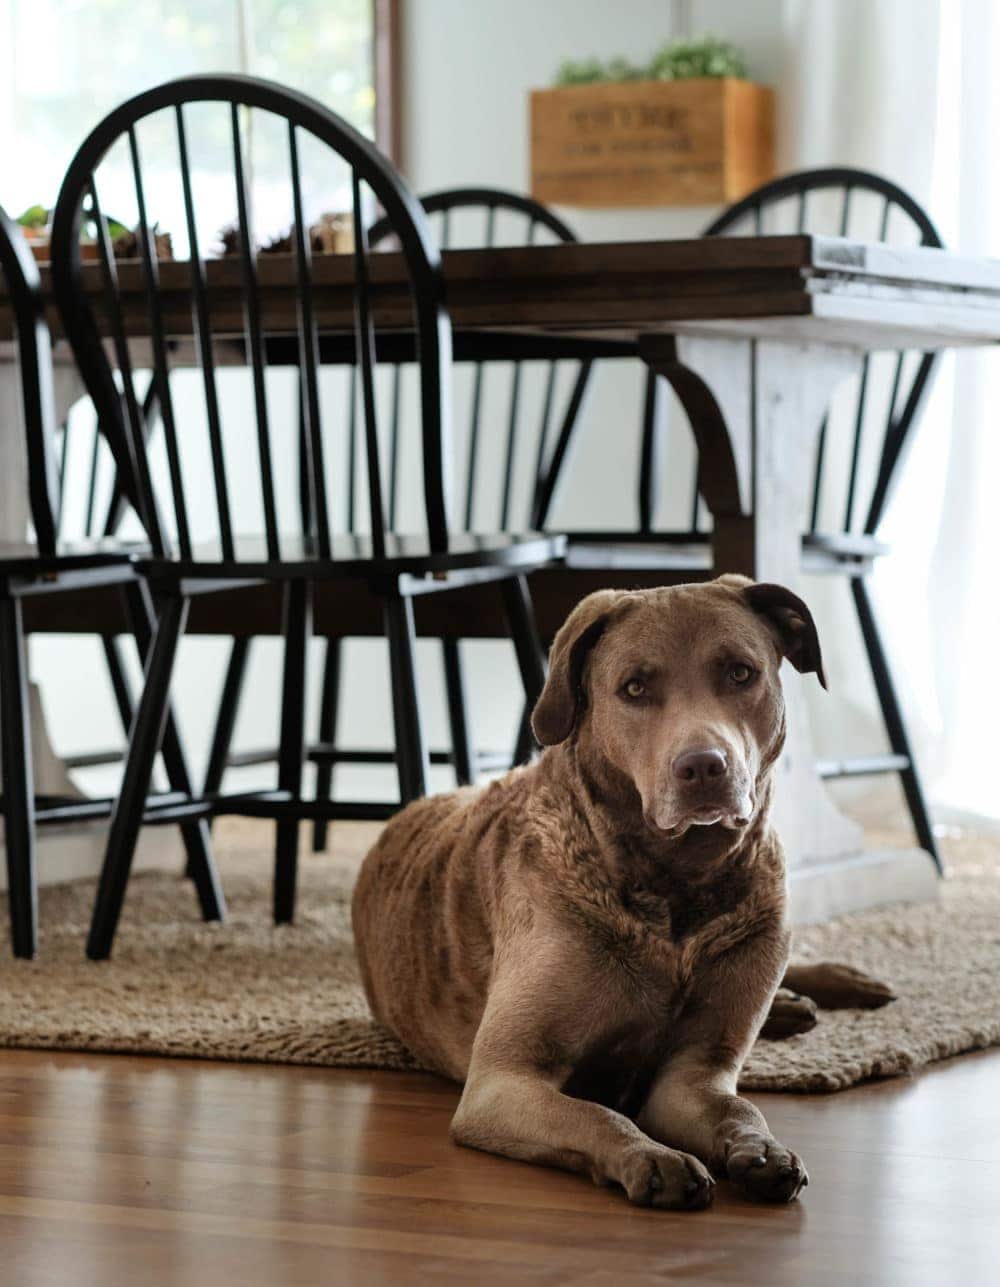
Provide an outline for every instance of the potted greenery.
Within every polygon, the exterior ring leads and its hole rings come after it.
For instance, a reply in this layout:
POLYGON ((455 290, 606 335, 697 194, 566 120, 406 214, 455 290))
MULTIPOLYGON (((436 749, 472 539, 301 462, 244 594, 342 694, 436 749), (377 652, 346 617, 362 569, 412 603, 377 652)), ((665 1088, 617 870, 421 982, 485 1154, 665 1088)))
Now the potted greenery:
POLYGON ((709 36, 696 41, 667 43, 643 67, 621 58, 564 62, 558 73, 556 87, 531 94, 531 137, 532 195, 545 202, 594 207, 704 205, 735 200, 774 176, 774 101, 772 88, 749 81, 743 56, 734 46, 709 36))
MULTIPOLYGON (((52 211, 40 204, 31 206, 20 215, 17 220, 36 258, 43 262, 48 262, 52 211)), ((115 257, 119 259, 140 258, 141 252, 137 231, 129 229, 123 224, 109 216, 107 226, 115 257)), ((98 256, 95 219, 89 215, 84 218, 81 234, 81 257, 85 260, 95 260, 98 256)), ((157 256, 160 260, 173 258, 170 235, 161 231, 158 224, 154 224, 152 230, 157 256)))
POLYGON ((48 256, 50 212, 43 205, 35 204, 25 210, 17 219, 22 232, 36 259, 47 260, 48 256))

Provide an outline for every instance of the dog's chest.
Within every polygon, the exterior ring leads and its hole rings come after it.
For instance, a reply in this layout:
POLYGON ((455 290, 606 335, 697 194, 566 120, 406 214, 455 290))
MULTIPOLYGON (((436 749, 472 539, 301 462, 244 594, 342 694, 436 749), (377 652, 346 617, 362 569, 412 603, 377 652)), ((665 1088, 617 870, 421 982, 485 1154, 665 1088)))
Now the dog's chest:
POLYGON ((564 1088, 567 1094, 599 1102, 633 1117, 639 1110, 673 1040, 676 1021, 689 1002, 699 974, 718 953, 713 930, 716 918, 688 906, 685 916, 672 915, 668 900, 647 891, 635 891, 603 915, 594 915, 588 924, 589 957, 596 969, 594 1023, 564 1088))
POLYGON ((602 973, 620 995, 620 1005, 649 1014, 679 1008, 702 959, 710 953, 714 939, 713 925, 719 918, 715 906, 693 904, 691 900, 678 900, 647 889, 633 887, 617 891, 615 898, 589 905, 581 912, 592 958, 600 959, 602 973))

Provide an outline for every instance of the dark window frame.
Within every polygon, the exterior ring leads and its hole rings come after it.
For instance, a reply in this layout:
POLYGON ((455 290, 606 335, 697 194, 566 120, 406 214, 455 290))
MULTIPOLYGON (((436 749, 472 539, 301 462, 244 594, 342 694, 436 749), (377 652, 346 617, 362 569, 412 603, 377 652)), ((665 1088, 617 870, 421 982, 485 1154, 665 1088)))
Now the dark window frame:
POLYGON ((399 167, 402 163, 402 137, 400 113, 401 97, 400 0, 372 0, 373 20, 373 74, 375 93, 375 140, 378 147, 399 167))

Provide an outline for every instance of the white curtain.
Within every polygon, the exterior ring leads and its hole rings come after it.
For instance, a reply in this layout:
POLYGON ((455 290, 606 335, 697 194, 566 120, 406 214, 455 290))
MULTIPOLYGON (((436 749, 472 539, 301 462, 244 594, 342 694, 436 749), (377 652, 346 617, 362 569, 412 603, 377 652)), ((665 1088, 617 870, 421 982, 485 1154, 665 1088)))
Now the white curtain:
MULTIPOLYGON (((1000 546, 1000 352, 975 349, 954 355, 929 426, 948 447, 939 475, 933 467, 914 477, 917 505, 921 489, 928 499, 942 491, 928 590, 931 613, 935 686, 940 725, 934 788, 939 799, 960 809, 1000 817, 999 755, 995 739, 1000 717, 1000 688, 992 682, 1000 641, 1000 597, 997 586, 997 562, 1000 546)), ((1000 46, 1000 7, 992 0, 942 0, 941 55, 933 203, 947 240, 968 255, 1000 256, 1000 83, 995 68, 1000 46)))
POLYGON ((783 170, 842 163, 885 173, 919 196, 929 194, 933 166, 938 57, 938 30, 941 8, 952 8, 951 0, 785 0, 785 44, 779 93, 780 111, 779 169, 783 170))
MULTIPOLYGON (((992 682, 1000 633, 1000 600, 995 572, 1000 540, 1000 354, 978 349, 945 358, 883 529, 894 548, 873 579, 876 604, 929 793, 939 818, 955 813, 1000 816, 995 730, 1000 722, 1000 686, 992 682)), ((1000 84, 994 70, 1000 47, 1000 7, 991 0, 786 0, 784 72, 781 89, 781 169, 840 163, 869 168, 895 180, 927 208, 950 248, 972 255, 1000 255, 1000 84)), ((866 667, 846 595, 829 584, 816 590, 826 622, 834 621, 833 649, 842 695, 837 715, 823 709, 820 724, 827 741, 852 744, 879 735, 874 697, 856 678, 866 667)), ((885 786, 870 784, 869 803, 885 801, 885 786)))

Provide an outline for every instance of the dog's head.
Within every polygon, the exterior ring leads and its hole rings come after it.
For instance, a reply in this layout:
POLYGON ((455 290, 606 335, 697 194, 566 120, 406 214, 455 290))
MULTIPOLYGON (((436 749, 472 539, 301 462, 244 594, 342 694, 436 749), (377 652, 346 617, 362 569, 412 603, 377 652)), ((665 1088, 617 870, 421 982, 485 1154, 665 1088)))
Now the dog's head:
POLYGON ((533 713, 533 729, 541 745, 550 746, 572 738, 635 788, 646 824, 665 838, 677 838, 694 826, 721 826, 738 832, 754 819, 764 779, 779 754, 786 733, 779 667, 785 657, 801 672, 814 672, 825 687, 819 641, 809 608, 789 589, 726 575, 710 583, 640 591, 600 591, 579 603, 554 639, 547 682, 533 713))

